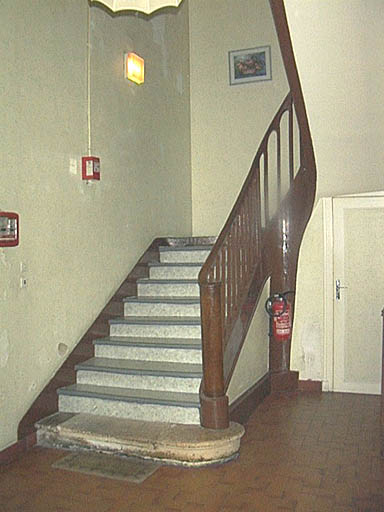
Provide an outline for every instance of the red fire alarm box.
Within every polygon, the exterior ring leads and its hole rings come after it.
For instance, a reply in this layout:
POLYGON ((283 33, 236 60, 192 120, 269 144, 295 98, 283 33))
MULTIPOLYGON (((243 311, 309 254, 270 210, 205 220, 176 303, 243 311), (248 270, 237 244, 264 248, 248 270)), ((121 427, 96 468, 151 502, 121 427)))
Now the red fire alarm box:
POLYGON ((82 180, 100 180, 100 158, 91 156, 82 157, 82 180))
POLYGON ((19 214, 12 212, 4 212, 0 211, 0 247, 4 247, 17 246, 19 243, 19 214))

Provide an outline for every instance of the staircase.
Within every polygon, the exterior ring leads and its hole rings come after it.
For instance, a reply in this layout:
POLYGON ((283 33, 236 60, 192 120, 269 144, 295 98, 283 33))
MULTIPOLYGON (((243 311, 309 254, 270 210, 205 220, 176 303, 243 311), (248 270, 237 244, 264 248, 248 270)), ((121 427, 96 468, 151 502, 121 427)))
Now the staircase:
POLYGON ((188 424, 200 424, 199 407, 199 388, 202 376, 200 307, 199 290, 197 275, 210 250, 209 246, 185 247, 160 247, 160 263, 149 263, 149 277, 137 280, 137 297, 124 298, 124 316, 110 320, 110 337, 94 340, 95 357, 76 366, 77 376, 76 384, 59 390, 59 411, 63 412, 95 414, 149 421, 161 421, 188 424))
POLYGON ((148 262, 149 278, 137 278, 137 295, 124 298, 124 316, 113 318, 109 321, 109 337, 94 339, 94 357, 76 365, 76 384, 58 389, 59 403, 59 413, 38 422, 38 437, 40 445, 82 449, 90 444, 106 451, 113 451, 100 434, 101 423, 107 436, 112 428, 120 446, 125 445, 124 452, 156 457, 160 455, 152 450, 137 451, 137 445, 152 441, 138 436, 149 423, 158 431, 156 435, 164 437, 160 431, 172 424, 172 433, 179 432, 179 438, 184 450, 180 455, 180 446, 172 451, 169 446, 162 449, 170 460, 196 463, 196 457, 185 453, 185 439, 193 435, 192 449, 195 453, 201 439, 206 448, 208 440, 210 454, 198 450, 200 462, 227 460, 237 453, 243 429, 240 425, 232 424, 230 428, 210 441, 208 430, 200 428, 200 407, 199 390, 202 378, 202 355, 200 309, 198 274, 212 247, 208 245, 175 246, 159 246, 159 261, 148 262), (224 452, 212 449, 218 439, 221 444, 226 439, 224 452), (120 437, 119 433, 130 432, 129 442, 120 437), (83 437, 80 431, 87 431, 87 435, 83 437), (135 431, 136 441, 131 438, 135 431))

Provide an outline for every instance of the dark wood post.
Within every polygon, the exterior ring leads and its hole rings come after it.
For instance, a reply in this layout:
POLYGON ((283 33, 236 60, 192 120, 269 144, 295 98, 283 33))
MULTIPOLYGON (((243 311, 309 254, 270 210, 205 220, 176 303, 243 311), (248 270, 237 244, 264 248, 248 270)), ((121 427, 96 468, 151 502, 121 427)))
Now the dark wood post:
POLYGON ((223 364, 223 335, 221 293, 221 283, 216 282, 201 284, 202 336, 203 360, 203 371, 204 376, 200 392, 201 414, 201 426, 214 429, 224 429, 229 427, 229 417, 228 398, 225 394, 225 390, 223 364))
POLYGON ((383 347, 382 352, 382 374, 381 395, 381 456, 384 457, 384 309, 382 310, 383 322, 382 344, 383 347))

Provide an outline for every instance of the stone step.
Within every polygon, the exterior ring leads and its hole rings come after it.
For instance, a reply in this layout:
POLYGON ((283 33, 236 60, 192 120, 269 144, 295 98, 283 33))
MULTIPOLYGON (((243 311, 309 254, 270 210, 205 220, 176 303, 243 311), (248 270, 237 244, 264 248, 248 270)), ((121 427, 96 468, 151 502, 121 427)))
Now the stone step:
POLYGON ((200 363, 202 359, 201 340, 193 338, 147 338, 112 337, 105 338, 99 338, 93 341, 95 349, 94 353, 96 357, 157 361, 181 362, 200 363))
POLYGON ((199 288, 198 281, 193 279, 155 279, 143 278, 137 280, 137 293, 138 297, 147 296, 153 296, 157 297, 166 296, 170 297, 174 296, 183 297, 199 297, 199 288))
POLYGON ((206 245, 200 246, 173 246, 159 247, 160 258, 160 262, 165 263, 204 263, 209 254, 211 250, 212 246, 206 245))
POLYGON ((197 279, 202 266, 201 263, 169 263, 153 262, 148 264, 149 272, 149 277, 152 279, 197 279))
POLYGON ((200 407, 198 393, 188 393, 134 389, 78 384, 58 389, 59 401, 59 411, 66 413, 82 413, 147 421, 160 421, 185 424, 200 424, 200 407))
POLYGON ((200 301, 199 297, 165 297, 142 296, 138 297, 126 297, 124 300, 124 316, 188 316, 199 317, 200 313, 200 301))
POLYGON ((131 317, 127 316, 113 319, 109 321, 111 336, 145 337, 170 338, 197 338, 201 339, 201 325, 200 318, 196 317, 147 317, 141 316, 131 317))
POLYGON ((222 430, 216 430, 203 428, 198 425, 179 425, 172 423, 156 421, 150 422, 86 414, 57 413, 39 421, 36 425, 38 445, 49 448, 79 450, 94 450, 105 453, 156 459, 168 463, 192 466, 200 466, 225 462, 237 456, 240 445, 240 440, 244 432, 244 427, 236 423, 231 423, 228 429, 222 430))
POLYGON ((123 388, 172 391, 179 391, 191 393, 198 393, 202 375, 202 364, 171 362, 148 361, 102 358, 93 358, 80 364, 76 365, 77 375, 77 383, 104 386, 109 386, 123 388))

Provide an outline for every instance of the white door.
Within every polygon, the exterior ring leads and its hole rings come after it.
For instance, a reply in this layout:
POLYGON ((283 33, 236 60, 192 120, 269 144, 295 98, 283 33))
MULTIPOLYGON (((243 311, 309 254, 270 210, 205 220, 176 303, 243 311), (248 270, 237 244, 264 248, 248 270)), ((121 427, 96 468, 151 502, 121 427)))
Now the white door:
POLYGON ((381 311, 384 306, 384 197, 348 197, 333 199, 333 217, 334 251, 333 261, 334 347, 333 359, 334 363, 333 384, 333 391, 375 394, 380 394, 381 374, 382 321, 381 311), (339 283, 339 291, 335 290, 339 283))

